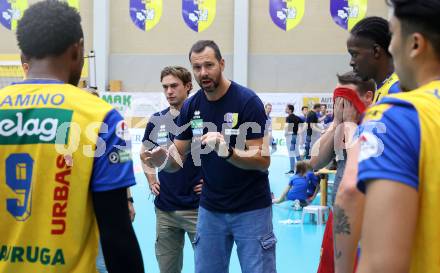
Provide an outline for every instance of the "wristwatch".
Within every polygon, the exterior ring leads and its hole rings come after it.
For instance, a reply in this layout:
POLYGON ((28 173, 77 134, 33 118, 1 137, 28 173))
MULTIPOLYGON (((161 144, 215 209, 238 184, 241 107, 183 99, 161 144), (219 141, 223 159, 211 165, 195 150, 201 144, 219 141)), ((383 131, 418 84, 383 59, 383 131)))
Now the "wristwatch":
POLYGON ((128 202, 134 203, 134 201, 133 197, 129 197, 127 198, 128 202))

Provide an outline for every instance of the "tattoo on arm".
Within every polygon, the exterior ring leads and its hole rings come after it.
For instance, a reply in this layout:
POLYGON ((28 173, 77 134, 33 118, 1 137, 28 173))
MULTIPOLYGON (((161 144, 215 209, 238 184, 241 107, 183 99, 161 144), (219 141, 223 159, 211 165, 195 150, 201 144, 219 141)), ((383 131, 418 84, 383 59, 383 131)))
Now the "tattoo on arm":
MULTIPOLYGON (((339 235, 343 234, 350 235, 351 233, 351 229, 348 217, 345 213, 344 209, 337 205, 335 205, 333 209, 334 211, 334 233, 335 235, 339 235)), ((336 239, 335 237, 334 241, 335 249, 335 255, 336 259, 339 259, 342 255, 342 251, 337 249, 336 239)))
POLYGON ((351 235, 350 224, 348 220, 348 216, 345 213, 344 209, 337 205, 334 206, 335 222, 335 233, 338 234, 346 234, 351 235))

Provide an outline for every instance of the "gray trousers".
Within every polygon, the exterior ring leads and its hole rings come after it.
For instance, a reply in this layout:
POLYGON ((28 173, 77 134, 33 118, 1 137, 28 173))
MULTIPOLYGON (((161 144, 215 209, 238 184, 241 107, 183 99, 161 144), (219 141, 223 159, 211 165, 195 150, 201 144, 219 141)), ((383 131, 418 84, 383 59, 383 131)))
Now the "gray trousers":
POLYGON ((156 214, 156 242, 155 246, 156 258, 159 265, 160 273, 181 273, 183 265, 183 251, 186 232, 191 242, 194 240, 198 215, 198 210, 165 211, 155 208, 156 214))

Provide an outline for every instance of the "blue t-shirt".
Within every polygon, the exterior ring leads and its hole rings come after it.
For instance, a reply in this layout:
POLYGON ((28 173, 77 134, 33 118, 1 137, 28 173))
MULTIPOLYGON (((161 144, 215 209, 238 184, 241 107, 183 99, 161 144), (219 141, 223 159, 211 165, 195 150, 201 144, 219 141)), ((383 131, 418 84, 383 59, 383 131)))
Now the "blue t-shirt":
MULTIPOLYGON (((271 205, 271 198, 267 171, 247 170, 236 167, 219 156, 214 151, 201 153, 199 137, 208 132, 220 132, 224 135, 226 142, 240 150, 244 150, 244 140, 263 138, 267 119, 264 109, 263 103, 253 91, 232 81, 230 86, 225 95, 217 101, 208 101, 204 91, 200 90, 185 102, 178 120, 179 127, 188 124, 192 125, 175 138, 181 140, 192 140, 193 160, 198 161, 200 155, 205 182, 201 197, 200 204, 203 208, 214 211, 227 212, 243 212, 267 207, 271 205), (247 125, 251 122, 254 126, 254 131, 247 125)), ((202 147, 205 151, 208 147, 202 147)))
POLYGON ((320 181, 319 176, 317 176, 311 171, 310 171, 306 173, 307 189, 307 196, 309 197, 313 196, 314 193, 320 181))
POLYGON ((113 110, 109 112, 104 121, 105 126, 101 127, 100 133, 97 136, 104 141, 96 143, 98 147, 97 152, 100 150, 98 146, 105 144, 105 152, 101 155, 94 158, 94 166, 91 181, 91 187, 93 192, 107 191, 119 188, 131 186, 135 184, 135 180, 133 170, 133 163, 131 159, 131 141, 128 139, 121 138, 120 130, 126 130, 122 133, 128 134, 128 128, 124 122, 122 117, 117 110, 113 110))
MULTIPOLYGON (((161 210, 166 211, 185 210, 198 208, 199 204, 199 195, 196 194, 193 189, 199 183, 202 176, 201 168, 194 166, 193 160, 186 160, 182 168, 178 171, 174 173, 170 173, 163 171, 158 172, 158 177, 160 184, 160 194, 155 199, 155 206, 161 210)), ((175 135, 180 132, 176 124, 177 117, 173 117, 167 108, 160 112, 155 113, 150 119, 146 127, 142 141, 147 150, 158 146, 162 146, 166 147, 170 145, 174 139, 175 135)))
POLYGON ((307 191, 308 183, 305 176, 304 176, 295 175, 290 178, 289 185, 291 187, 287 195, 287 199, 292 201, 296 200, 305 201, 307 198, 307 191))
POLYGON ((373 113, 366 115, 366 119, 361 126, 362 131, 360 136, 361 146, 361 150, 359 160, 358 187, 361 191, 365 192, 365 183, 370 180, 384 179, 399 182, 410 186, 418 190, 419 183, 418 174, 419 170, 418 166, 420 149, 420 138, 421 134, 419 121, 417 112, 411 104, 392 98, 384 97, 381 102, 380 108, 375 107, 373 113), (388 101, 395 103, 394 105, 386 104, 388 101))

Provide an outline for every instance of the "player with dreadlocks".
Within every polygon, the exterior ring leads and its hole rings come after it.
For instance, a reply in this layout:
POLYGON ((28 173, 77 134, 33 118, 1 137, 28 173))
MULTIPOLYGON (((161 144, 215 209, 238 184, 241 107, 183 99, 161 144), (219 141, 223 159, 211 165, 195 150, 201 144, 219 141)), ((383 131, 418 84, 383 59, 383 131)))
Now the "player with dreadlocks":
MULTIPOLYGON (((363 209, 366 197, 356 188, 357 167, 357 155, 359 151, 359 142, 350 149, 347 149, 345 170, 336 195, 333 208, 334 217, 326 229, 323 242, 323 254, 318 272, 333 273, 349 273, 354 272, 363 215, 363 209), (333 225, 333 234, 331 234, 331 225, 333 225)), ((393 59, 388 49, 391 39, 389 24, 385 19, 378 17, 367 17, 356 24, 351 30, 347 43, 347 49, 351 56, 350 64, 357 75, 364 79, 373 79, 378 86, 372 103, 376 103, 389 94, 398 93, 400 88, 398 78, 394 71, 393 59)), ((347 143, 347 135, 344 136, 347 143)))
MULTIPOLYGON (((388 50, 391 39, 391 35, 388 21, 379 17, 367 17, 356 24, 350 32, 350 35, 347 41, 347 49, 351 56, 350 64, 353 68, 354 72, 364 79, 372 79, 376 82, 377 88, 374 96, 373 103, 377 103, 386 95, 400 92, 400 88, 398 78, 394 71, 393 58, 388 50)), ((357 174, 357 158, 356 154, 359 145, 355 145, 350 154, 347 153, 346 168, 337 193, 334 208, 334 222, 333 226, 334 244, 334 252, 335 272, 353 272, 357 255, 363 215, 363 209, 365 200, 364 196, 357 188, 355 183, 357 174)))
POLYGON ((391 39, 388 22, 384 19, 379 17, 368 17, 358 22, 351 30, 347 43, 347 49, 351 57, 350 64, 358 75, 366 79, 372 79, 376 82, 377 88, 373 102, 376 103, 384 96, 388 94, 398 93, 400 89, 397 76, 394 71, 393 59, 388 49, 391 39))

